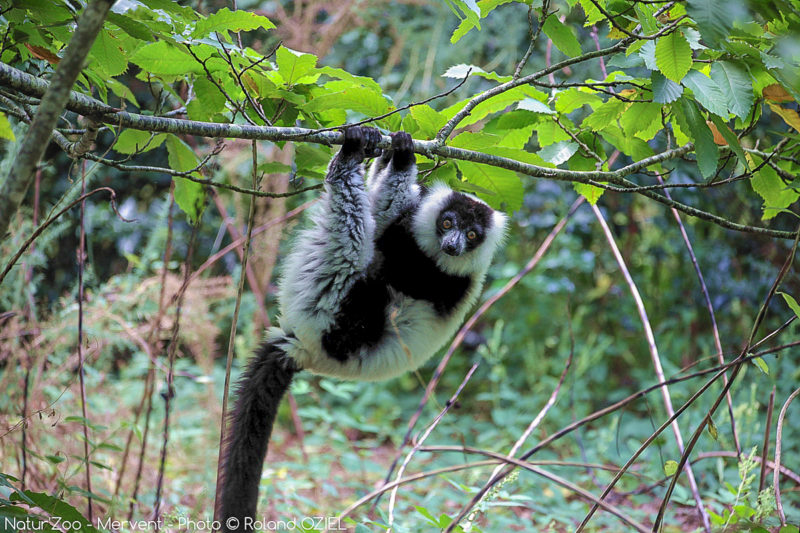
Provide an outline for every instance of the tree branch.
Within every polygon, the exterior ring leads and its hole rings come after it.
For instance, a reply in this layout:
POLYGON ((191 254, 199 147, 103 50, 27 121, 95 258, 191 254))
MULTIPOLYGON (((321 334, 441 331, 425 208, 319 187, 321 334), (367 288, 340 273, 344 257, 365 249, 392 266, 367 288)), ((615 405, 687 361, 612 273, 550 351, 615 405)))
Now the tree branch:
MULTIPOLYGON (((136 114, 114 108, 83 94, 72 92, 66 107, 77 113, 90 116, 96 120, 123 127, 151 132, 160 132, 214 138, 235 138, 253 140, 312 142, 325 145, 342 144, 344 135, 340 132, 291 127, 279 127, 213 123, 136 114)), ((575 171, 534 165, 508 158, 445 145, 438 140, 413 140, 414 152, 433 158, 437 156, 450 159, 469 161, 507 169, 532 177, 591 184, 602 182, 614 184, 620 188, 619 192, 628 192, 623 189, 639 189, 638 185, 624 178, 655 164, 681 157, 695 149, 692 143, 651 156, 613 171, 575 171)), ((649 190, 634 190, 644 196, 694 217, 709 221, 728 229, 786 239, 794 239, 796 233, 739 224, 714 214, 681 203, 649 190)), ((573 63, 608 54, 623 48, 624 40, 611 47, 564 61, 530 76, 526 76, 491 89, 472 99, 462 112, 499 93, 573 63)), ((40 97, 47 91, 48 83, 38 78, 0 62, 0 84, 29 96, 40 97)), ((386 134, 376 146, 382 148, 391 148, 391 138, 386 134)))

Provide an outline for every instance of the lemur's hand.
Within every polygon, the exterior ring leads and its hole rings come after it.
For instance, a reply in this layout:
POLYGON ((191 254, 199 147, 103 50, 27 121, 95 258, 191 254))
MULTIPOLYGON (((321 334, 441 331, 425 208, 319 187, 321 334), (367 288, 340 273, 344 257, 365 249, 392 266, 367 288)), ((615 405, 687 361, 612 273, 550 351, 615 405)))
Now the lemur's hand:
POLYGON ((371 158, 381 155, 381 149, 376 146, 381 138, 380 132, 376 128, 360 127, 351 127, 344 130, 345 139, 340 153, 340 157, 354 159, 361 161, 365 158, 371 158))
POLYGON ((406 132, 399 131, 391 133, 392 141, 392 165, 394 169, 402 171, 408 169, 415 161, 415 157, 413 149, 413 138, 406 132))

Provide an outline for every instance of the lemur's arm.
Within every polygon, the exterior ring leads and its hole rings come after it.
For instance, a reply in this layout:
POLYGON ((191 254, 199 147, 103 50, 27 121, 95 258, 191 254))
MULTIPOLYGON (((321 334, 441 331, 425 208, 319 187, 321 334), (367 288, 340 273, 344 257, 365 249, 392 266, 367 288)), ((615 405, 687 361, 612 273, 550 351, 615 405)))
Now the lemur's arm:
POLYGON ((416 183, 417 172, 415 156, 413 150, 413 141, 410 135, 404 132, 391 133, 392 139, 392 149, 384 152, 382 156, 375 160, 370 171, 370 177, 368 183, 370 201, 372 205, 372 212, 376 225, 375 231, 378 236, 405 208, 416 203, 419 196, 419 188, 416 183))
POLYGON ((381 134, 375 129, 356 127, 345 129, 345 141, 341 149, 331 162, 325 179, 327 192, 324 199, 324 210, 315 220, 318 229, 316 245, 324 250, 322 258, 308 258, 309 263, 318 263, 315 284, 319 292, 316 296, 316 310, 336 314, 341 302, 353 283, 365 270, 371 261, 374 253, 374 223, 370 215, 369 200, 365 189, 363 161, 365 157, 373 157, 381 153, 376 146, 381 134))

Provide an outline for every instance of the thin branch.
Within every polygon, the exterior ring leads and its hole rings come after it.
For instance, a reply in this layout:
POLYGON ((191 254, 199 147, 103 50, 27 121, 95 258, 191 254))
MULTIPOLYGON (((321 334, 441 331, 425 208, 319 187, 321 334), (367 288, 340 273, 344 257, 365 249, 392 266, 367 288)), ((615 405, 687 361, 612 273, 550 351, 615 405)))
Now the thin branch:
MULTIPOLYGON (((596 205, 590 205, 599 223, 633 298, 643 326, 652 362, 657 376, 660 381, 665 381, 665 377, 654 335, 642 298, 618 247, 613 235, 600 210, 596 205)), ((686 470, 687 478, 700 515, 703 523, 704 528, 707 532, 711 531, 710 521, 703 504, 691 465, 686 464, 686 470)), ((674 417, 674 409, 669 390, 665 385, 661 390, 662 398, 666 412, 670 417, 674 417)), ((676 418, 671 425, 679 453, 684 453, 684 444, 679 425, 676 418)), ((579 526, 578 531, 583 529, 579 526)))
MULTIPOLYGON (((326 145, 342 144, 344 135, 339 132, 313 130, 309 129, 212 123, 134 114, 112 108, 98 101, 79 93, 72 93, 68 106, 72 110, 82 114, 95 115, 119 126, 151 132, 162 132, 215 138, 226 137, 256 140, 313 142, 326 145)), ((592 184, 607 182, 620 186, 619 192, 639 187, 624 177, 643 171, 648 166, 681 157, 695 149, 692 143, 651 156, 613 171, 575 171, 537 166, 512 159, 444 145, 438 140, 424 141, 414 140, 414 151, 432 158, 436 156, 485 164, 514 171, 532 177, 592 184)), ((675 201, 652 191, 634 191, 660 203, 677 209, 691 216, 711 222, 728 229, 786 239, 793 239, 796 233, 739 224, 719 216, 675 201)), ((0 84, 27 94, 39 96, 48 88, 46 82, 0 62, 0 84)), ((581 56, 583 60, 611 53, 618 50, 613 47, 581 56)), ((527 76, 500 86, 506 90, 523 83, 532 76, 527 76)), ((376 145, 381 148, 390 148, 392 139, 387 135, 376 145)), ((550 68, 561 68, 566 65, 562 62, 550 68)), ((469 102, 477 102, 487 91, 469 102)), ((503 91, 499 91, 483 98, 485 99, 503 91)))
POLYGON ((779 477, 781 462, 782 434, 785 416, 789 406, 792 402, 800 393, 800 388, 798 388, 788 397, 781 410, 778 418, 776 434, 776 445, 774 462, 776 466, 773 476, 773 480, 776 505, 780 518, 782 527, 787 524, 786 517, 783 508, 779 484, 779 477))

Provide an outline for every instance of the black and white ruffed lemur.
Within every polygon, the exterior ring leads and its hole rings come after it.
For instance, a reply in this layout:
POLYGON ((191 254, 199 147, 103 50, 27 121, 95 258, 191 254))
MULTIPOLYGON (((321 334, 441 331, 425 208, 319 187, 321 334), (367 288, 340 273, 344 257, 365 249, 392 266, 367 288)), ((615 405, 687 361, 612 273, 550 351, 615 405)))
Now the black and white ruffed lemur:
POLYGON ((419 367, 455 333, 480 293, 488 266, 505 233, 506 217, 482 201, 438 183, 425 190, 417 184, 417 171, 411 136, 403 132, 393 133, 391 149, 380 152, 378 130, 353 126, 345 130, 344 145, 328 166, 325 192, 312 219, 313 225, 300 233, 284 265, 280 287, 280 327, 270 328, 265 341, 241 378, 225 444, 222 489, 218 517, 225 529, 245 531, 245 519, 255 517, 262 467, 278 405, 296 372, 302 371, 354 380, 384 380, 419 367), (376 156, 365 185, 363 160, 376 156))

